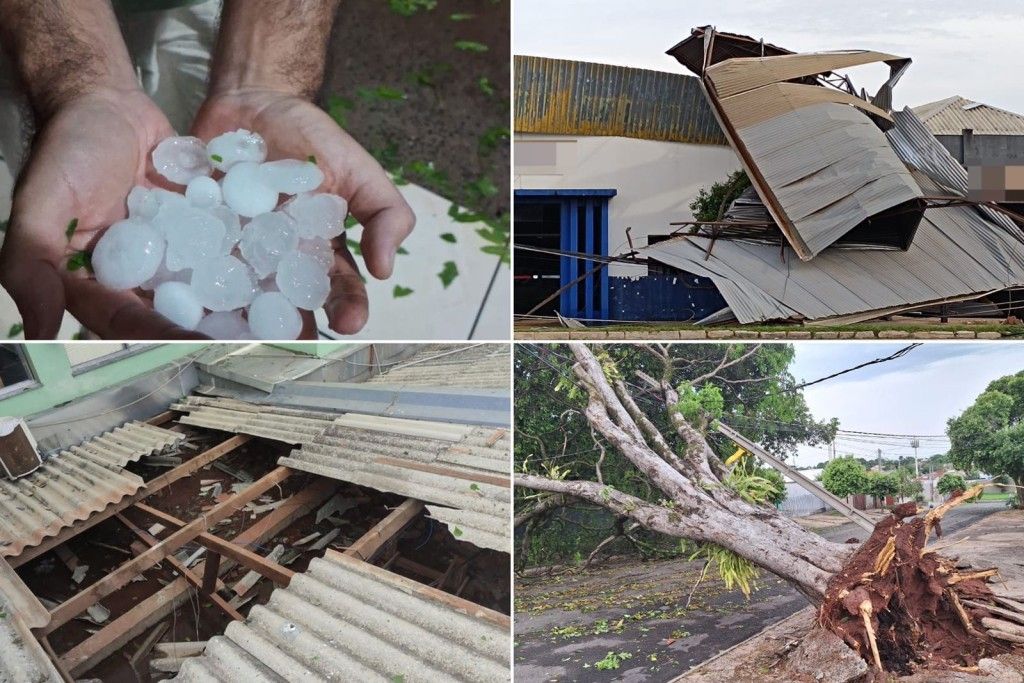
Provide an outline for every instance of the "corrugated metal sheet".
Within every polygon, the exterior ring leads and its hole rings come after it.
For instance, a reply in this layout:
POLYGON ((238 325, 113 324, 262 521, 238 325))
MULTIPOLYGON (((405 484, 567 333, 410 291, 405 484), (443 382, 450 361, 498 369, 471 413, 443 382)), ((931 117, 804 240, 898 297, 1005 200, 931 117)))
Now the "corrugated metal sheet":
POLYGON ((798 257, 808 262, 827 247, 891 208, 906 209, 898 219, 869 230, 859 230, 858 241, 906 248, 913 238, 923 207, 918 200, 923 195, 874 119, 891 119, 888 112, 863 99, 834 88, 790 81, 794 78, 827 73, 830 69, 882 60, 892 68, 889 84, 897 79, 910 60, 875 52, 848 51, 729 59, 709 66, 702 75, 706 92, 730 142, 767 209, 798 257))
POLYGON ((510 629, 504 626, 504 616, 481 607, 458 610, 448 597, 413 581, 329 550, 324 559, 314 559, 305 573, 295 575, 287 589, 276 589, 265 606, 254 606, 245 622, 231 622, 223 635, 211 638, 203 655, 186 661, 175 680, 184 683, 218 681, 230 683, 247 683, 307 681, 357 681, 368 683, 474 681, 510 681, 510 629))
POLYGON ((515 56, 515 132, 520 133, 536 133, 566 135, 615 136, 688 143, 723 145, 726 141, 704 97, 698 80, 690 76, 619 66, 528 56, 515 56))
POLYGON ((29 628, 22 619, 13 602, 4 592, 0 591, 0 614, 4 615, 0 620, 0 683, 63 683, 62 678, 29 628))
MULTIPOLYGON (((510 552, 509 525, 511 498, 510 486, 493 483, 498 479, 508 482, 510 457, 510 439, 508 430, 478 427, 458 441, 358 428, 335 424, 314 440, 278 462, 284 466, 456 509, 473 515, 466 516, 467 532, 474 536, 461 539, 504 552, 510 552)), ((445 514, 435 515, 440 521, 446 521, 445 514)))
POLYGON ((1024 135, 1024 116, 995 107, 975 102, 960 96, 952 97, 913 108, 914 112, 934 135, 961 135, 964 129, 972 129, 975 135, 1024 135))
POLYGON ((271 405, 256 404, 233 399, 190 396, 183 401, 172 405, 172 409, 190 413, 178 419, 180 423, 235 433, 246 434, 293 444, 301 444, 312 440, 331 424, 337 413, 300 409, 295 409, 271 405))
POLYGON ((511 371, 510 351, 507 345, 484 344, 474 345, 437 344, 427 346, 409 358, 389 368, 385 368, 383 374, 373 376, 368 382, 408 386, 417 386, 481 388, 509 388, 511 371))
POLYGON ((131 422, 47 458, 41 467, 30 475, 13 481, 6 479, 0 480, 0 556, 15 556, 45 539, 136 492, 144 483, 140 477, 122 468, 129 462, 136 461, 145 456, 163 452, 183 440, 186 435, 139 422, 131 422))

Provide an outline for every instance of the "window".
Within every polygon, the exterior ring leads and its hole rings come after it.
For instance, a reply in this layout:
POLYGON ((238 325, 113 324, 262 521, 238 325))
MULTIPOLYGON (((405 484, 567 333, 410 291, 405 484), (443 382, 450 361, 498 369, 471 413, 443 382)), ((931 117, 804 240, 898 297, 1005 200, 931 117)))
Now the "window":
POLYGON ((607 268, 599 268, 599 263, 584 256, 608 256, 608 201, 616 194, 616 190, 516 190, 515 195, 515 233, 517 246, 526 248, 517 252, 515 262, 516 314, 525 314, 539 306, 535 314, 551 316, 557 310, 563 316, 588 320, 608 320, 609 313, 607 268))
POLYGON ((73 374, 77 375, 144 351, 154 346, 150 344, 100 343, 96 344, 65 344, 64 346, 73 374))
POLYGON ((18 344, 0 344, 0 397, 6 397, 37 385, 36 379, 30 363, 24 353, 22 346, 18 344))

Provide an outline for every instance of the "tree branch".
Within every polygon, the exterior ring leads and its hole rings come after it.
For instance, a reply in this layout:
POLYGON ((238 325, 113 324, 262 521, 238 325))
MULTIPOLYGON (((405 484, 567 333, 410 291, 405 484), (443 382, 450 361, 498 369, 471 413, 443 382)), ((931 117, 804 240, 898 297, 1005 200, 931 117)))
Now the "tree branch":
POLYGON ((690 384, 696 388, 700 384, 708 381, 716 377, 721 371, 738 364, 749 358, 761 349, 762 344, 758 344, 751 347, 741 356, 729 362, 729 353, 732 347, 731 345, 728 347, 719 364, 715 369, 690 381, 690 384))

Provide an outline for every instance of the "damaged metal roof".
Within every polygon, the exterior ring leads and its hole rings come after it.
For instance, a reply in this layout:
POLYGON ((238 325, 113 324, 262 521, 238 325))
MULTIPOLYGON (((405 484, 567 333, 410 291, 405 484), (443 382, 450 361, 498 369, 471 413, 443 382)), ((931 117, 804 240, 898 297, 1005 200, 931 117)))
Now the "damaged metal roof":
POLYGON ((833 52, 734 57, 715 62, 715 41, 734 42, 711 30, 704 35, 704 57, 700 65, 688 64, 686 56, 676 57, 700 74, 706 95, 730 143, 771 216, 800 259, 811 260, 824 249, 842 239, 894 249, 908 248, 924 209, 919 188, 886 139, 883 130, 891 126, 891 115, 877 103, 886 99, 911 60, 884 53, 859 50, 833 52), (881 61, 890 66, 890 77, 874 100, 858 97, 847 80, 846 89, 817 81, 834 70, 881 61), (886 213, 899 209, 893 217, 886 213))
POLYGON ((246 434, 293 444, 301 444, 312 440, 331 424, 337 413, 251 403, 234 399, 194 396, 190 396, 170 407, 175 410, 190 413, 179 418, 179 423, 235 433, 246 434))
MULTIPOLYGON (((281 465, 435 504, 430 512, 432 516, 452 527, 452 533, 462 540, 504 552, 510 552, 509 525, 511 494, 509 475, 510 441, 508 430, 479 427, 470 428, 457 441, 449 437, 411 435, 393 427, 381 425, 379 429, 346 426, 342 423, 333 425, 321 435, 279 461, 281 465), (438 506, 454 509, 450 514, 438 506)), ((389 419, 390 423, 430 424, 416 421, 389 419)))
POLYGON ((329 549, 324 559, 314 559, 305 573, 295 575, 288 588, 274 590, 267 604, 254 606, 245 622, 233 621, 222 635, 210 639, 203 656, 186 660, 174 681, 276 682, 293 681, 357 681, 388 683, 396 681, 510 681, 510 618, 329 549))
POLYGON ((16 480, 0 479, 0 557, 18 556, 25 548, 37 545, 45 539, 138 491, 145 484, 140 477, 123 469, 127 463, 163 451, 184 439, 185 435, 138 422, 132 422, 45 459, 41 467, 29 475, 16 480))
POLYGON ((971 129, 975 135, 1024 135, 1024 116, 985 104, 976 102, 960 96, 953 96, 948 98, 913 108, 914 113, 918 116, 930 132, 935 135, 961 136, 964 129, 971 129))
POLYGON ((683 143, 725 145, 726 141, 702 92, 698 79, 690 76, 612 65, 530 56, 515 56, 515 132, 522 133, 598 136, 616 136, 683 143))
POLYGON ((471 345, 436 344, 426 346, 407 359, 389 368, 385 368, 382 374, 375 375, 367 382, 371 384, 390 384, 404 386, 486 388, 510 388, 510 352, 507 345, 484 344, 471 345))

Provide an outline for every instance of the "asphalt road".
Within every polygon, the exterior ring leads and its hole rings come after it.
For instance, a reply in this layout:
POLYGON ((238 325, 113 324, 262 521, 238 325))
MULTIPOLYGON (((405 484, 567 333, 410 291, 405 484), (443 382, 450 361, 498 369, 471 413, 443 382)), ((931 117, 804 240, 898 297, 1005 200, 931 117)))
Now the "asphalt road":
MULTIPOLYGON (((776 577, 764 574, 748 602, 738 590, 728 590, 718 580, 705 580, 695 599, 699 604, 692 610, 681 610, 700 564, 683 560, 619 566, 593 572, 587 579, 560 584, 550 579, 524 590, 522 600, 518 592, 515 620, 515 680, 520 683, 614 681, 653 683, 669 680, 808 605, 805 598, 789 585, 776 577), (616 669, 599 670, 595 665, 610 653, 627 654, 616 669)), ((1001 502, 964 505, 950 511, 943 520, 944 538, 957 536, 988 515, 1006 508, 1001 502)), ((820 531, 826 538, 842 542, 854 537, 863 540, 867 533, 850 523, 820 531)))

